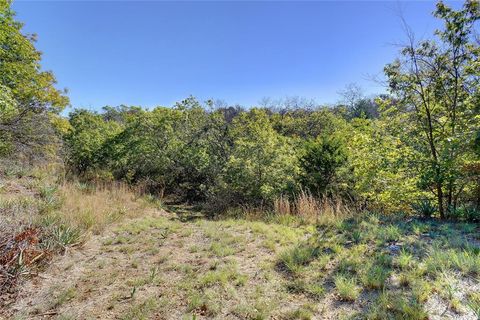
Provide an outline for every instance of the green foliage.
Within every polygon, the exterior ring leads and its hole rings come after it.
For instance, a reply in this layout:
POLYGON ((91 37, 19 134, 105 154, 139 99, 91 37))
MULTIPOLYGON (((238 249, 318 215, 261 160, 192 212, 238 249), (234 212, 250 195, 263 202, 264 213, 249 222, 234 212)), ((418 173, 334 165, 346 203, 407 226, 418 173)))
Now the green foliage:
POLYGON ((273 128, 265 111, 253 108, 250 112, 241 114, 233 120, 231 130, 233 148, 225 169, 226 175, 224 180, 229 191, 237 194, 240 200, 251 199, 258 201, 266 199, 271 201, 277 196, 295 187, 296 179, 299 170, 297 157, 289 139, 278 134, 273 128))
POLYGON ((437 210, 437 206, 433 205, 431 201, 427 199, 423 199, 416 203, 412 204, 413 209, 421 216, 425 218, 429 218, 433 216, 437 210))
POLYGON ((70 123, 73 129, 67 134, 66 138, 69 148, 70 161, 75 164, 76 170, 80 173, 84 173, 89 169, 95 168, 102 159, 102 150, 114 135, 119 132, 120 126, 117 122, 105 121, 101 115, 85 110, 77 110, 70 114, 70 123))
MULTIPOLYGON (((261 208, 270 211, 277 199, 282 198, 288 203, 302 192, 310 192, 314 197, 335 198, 353 208, 385 212, 417 212, 426 218, 435 215, 468 221, 479 221, 480 164, 478 149, 480 116, 478 106, 480 99, 478 80, 480 48, 473 37, 480 10, 476 1, 467 1, 457 12, 440 2, 434 14, 445 23, 444 27, 436 32, 436 39, 415 43, 414 39, 401 51, 398 59, 384 67, 391 94, 365 98, 358 87, 351 85, 342 94, 344 102, 332 108, 322 107, 301 99, 289 99, 279 102, 266 101, 263 108, 225 107, 214 109, 212 101, 200 102, 191 96, 175 104, 172 108, 162 107, 146 110, 136 106, 103 107, 102 113, 75 109, 67 120, 58 114, 69 103, 64 91, 56 90, 54 74, 41 70, 40 53, 35 49, 33 36, 22 34, 22 24, 16 21, 9 2, 2 2, 0 13, 0 154, 11 154, 28 146, 36 155, 54 153, 60 144, 58 134, 64 139, 69 172, 80 175, 83 180, 122 180, 149 194, 156 196, 173 195, 180 201, 206 203, 208 211, 214 213, 225 212, 232 208, 261 208), (435 205, 417 199, 435 199, 435 205)), ((357 232, 354 236, 356 242, 365 241, 365 237, 357 232)), ((294 212, 293 208, 286 206, 285 211, 294 212)))
POLYGON ((352 124, 352 131, 347 142, 349 162, 354 178, 353 188, 369 208, 385 212, 390 212, 400 210, 409 210, 409 204, 424 196, 424 192, 418 188, 418 177, 407 169, 406 162, 412 155, 412 148, 402 143, 392 130, 392 125, 382 118, 377 120, 353 119, 352 124))
POLYGON ((337 170, 347 162, 347 157, 345 147, 341 140, 334 136, 328 136, 320 135, 314 140, 305 141, 303 153, 300 159, 300 163, 302 170, 302 180, 303 186, 307 188, 312 192, 319 195, 324 195, 328 191, 332 191, 332 185, 335 181, 337 177, 337 170))
POLYGON ((471 147, 480 118, 478 114, 479 85, 477 79, 479 72, 478 64, 480 49, 478 42, 474 41, 475 24, 480 17, 480 8, 477 1, 466 1, 461 9, 456 11, 439 1, 434 15, 444 21, 444 27, 436 32, 437 39, 416 43, 412 34, 409 34, 409 42, 401 51, 399 58, 384 68, 393 98, 386 102, 384 112, 391 126, 397 128, 396 134, 404 144, 412 148, 412 156, 407 158, 409 171, 415 172, 419 179, 418 186, 422 189, 430 192, 436 197, 438 210, 441 218, 445 218, 447 209, 457 201, 455 195, 465 188, 465 183, 468 173, 461 169, 466 166, 469 160, 475 158, 471 147))
POLYGON ((60 112, 68 103, 68 99, 63 91, 59 91, 54 87, 56 80, 52 73, 48 71, 41 71, 41 53, 35 49, 35 36, 22 34, 23 24, 15 20, 15 15, 11 7, 10 1, 2 0, 0 6, 0 130, 0 154, 5 154, 30 150, 53 143, 54 134, 48 114, 60 112))

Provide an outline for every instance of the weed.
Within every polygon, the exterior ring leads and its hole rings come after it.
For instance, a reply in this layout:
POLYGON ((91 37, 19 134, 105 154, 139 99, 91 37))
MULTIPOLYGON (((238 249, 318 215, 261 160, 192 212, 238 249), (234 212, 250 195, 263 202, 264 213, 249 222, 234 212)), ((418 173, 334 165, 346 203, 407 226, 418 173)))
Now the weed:
POLYGON ((226 265, 221 268, 217 270, 208 271, 204 275, 199 278, 198 283, 200 288, 212 286, 216 284, 220 284, 220 285, 224 286, 228 283, 239 286, 244 285, 248 279, 246 275, 239 274, 234 265, 226 265))
POLYGON ((397 241, 400 239, 401 235, 400 230, 397 226, 393 225, 389 225, 381 229, 379 237, 384 242, 392 242, 397 241))
POLYGON ((375 320, 396 319, 424 320, 428 319, 428 316, 421 304, 414 299, 409 299, 406 297, 399 295, 394 295, 390 293, 382 292, 375 302, 371 305, 365 317, 365 318, 375 320))
POLYGON ((59 292, 56 297, 55 300, 54 304, 52 308, 53 309, 57 308, 76 297, 77 293, 76 289, 74 287, 70 287, 66 289, 59 292))
POLYGON ((286 313, 286 314, 282 316, 282 319, 289 320, 308 320, 312 319, 315 308, 312 306, 308 305, 304 305, 294 310, 286 313))
POLYGON ((431 294, 433 290, 433 288, 430 282, 430 281, 425 280, 421 279, 413 279, 411 285, 412 295, 418 303, 423 303, 427 301, 431 294))
POLYGON ((44 239, 44 243, 45 247, 52 250, 59 249, 63 250, 70 246, 74 245, 80 242, 82 235, 80 230, 72 226, 57 223, 57 224, 47 221, 43 222, 47 224, 51 224, 47 227, 47 233, 44 239))
POLYGON ((226 243, 218 242, 213 242, 210 247, 209 250, 214 254, 219 257, 223 257, 227 256, 232 255, 236 252, 235 248, 232 247, 225 244, 226 243))
POLYGON ((301 293, 305 294, 314 299, 319 299, 324 296, 325 292, 325 289, 321 284, 317 283, 306 283, 306 282, 302 280, 297 279, 292 281, 287 284, 287 290, 292 293, 301 293))
POLYGON ((337 268, 338 272, 343 273, 357 273, 361 265, 364 264, 364 254, 366 250, 366 246, 362 245, 353 247, 349 250, 344 252, 341 256, 339 260, 337 268))
POLYGON ((465 275, 471 275, 475 276, 480 274, 480 254, 464 250, 460 251, 451 249, 449 250, 443 250, 440 248, 433 248, 425 262, 427 269, 430 274, 434 274, 452 269, 458 270, 465 275))
POLYGON ((467 303, 468 307, 472 310, 477 318, 480 319, 480 292, 474 291, 476 292, 469 292, 467 295, 467 303))
POLYGON ((349 277, 351 278, 347 278, 343 276, 336 276, 334 280, 336 291, 338 296, 340 300, 349 301, 355 301, 358 297, 360 294, 360 289, 357 284, 355 278, 349 277))
POLYGON ((396 259, 396 264, 401 270, 405 270, 411 267, 413 263, 413 256, 405 250, 403 248, 400 252, 400 253, 396 259))
POLYGON ((359 243, 361 242, 362 238, 362 234, 360 230, 357 229, 352 232, 352 238, 354 242, 358 244, 359 243))

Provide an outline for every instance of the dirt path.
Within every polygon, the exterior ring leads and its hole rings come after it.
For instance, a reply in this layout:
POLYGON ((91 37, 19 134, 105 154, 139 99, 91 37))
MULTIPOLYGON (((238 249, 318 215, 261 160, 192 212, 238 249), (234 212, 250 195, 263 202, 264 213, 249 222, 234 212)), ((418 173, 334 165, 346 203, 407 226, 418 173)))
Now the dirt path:
POLYGON ((125 221, 100 236, 93 237, 80 248, 70 250, 63 256, 56 258, 44 273, 28 282, 23 287, 16 303, 10 307, 8 318, 31 319, 176 319, 209 318, 230 319, 263 318, 277 312, 291 308, 306 302, 302 297, 293 300, 284 290, 284 279, 274 269, 276 252, 283 247, 290 245, 306 235, 306 230, 289 228, 284 226, 273 226, 258 222, 227 221, 217 222, 201 220, 183 223, 165 213, 157 213, 146 217, 125 221))

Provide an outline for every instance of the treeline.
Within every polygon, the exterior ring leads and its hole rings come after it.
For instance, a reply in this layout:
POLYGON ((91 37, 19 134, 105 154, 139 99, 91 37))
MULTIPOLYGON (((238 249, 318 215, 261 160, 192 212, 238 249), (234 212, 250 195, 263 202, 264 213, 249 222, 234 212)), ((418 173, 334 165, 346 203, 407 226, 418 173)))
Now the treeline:
POLYGON ((184 201, 207 201, 220 209, 238 205, 260 205, 270 203, 280 195, 293 195, 305 188, 319 195, 349 194, 347 183, 348 179, 346 134, 350 131, 349 123, 326 108, 314 111, 301 109, 280 113, 265 109, 254 108, 247 110, 232 107, 209 110, 193 98, 189 98, 170 108, 161 107, 148 111, 133 107, 106 108, 102 114, 78 109, 70 115, 71 130, 65 138, 69 152, 69 167, 75 170, 76 175, 98 179, 117 179, 143 186, 149 192, 161 195, 166 194, 179 196, 184 201))
MULTIPOLYGON (((106 107, 100 112, 77 109, 69 114, 68 121, 57 114, 68 103, 63 92, 55 91, 53 75, 38 71, 39 55, 33 47, 33 39, 20 34, 21 25, 15 22, 8 7, 0 16, 2 50, 2 101, 7 101, 0 113, 3 154, 12 155, 27 143, 33 143, 35 139, 19 139, 15 137, 44 137, 43 125, 52 128, 63 143, 61 154, 69 174, 88 180, 122 180, 158 196, 176 196, 179 200, 207 204, 211 212, 222 212, 232 207, 245 206, 269 208, 279 198, 294 198, 301 193, 309 193, 318 198, 336 199, 357 208, 390 212, 415 210, 425 216, 471 220, 480 220, 480 42, 475 31, 480 15, 479 2, 466 0, 462 9, 456 11, 439 2, 434 14, 445 23, 431 40, 417 42, 411 33, 397 60, 384 68, 389 93, 373 98, 363 98, 353 86, 344 92, 344 104, 332 107, 320 107, 305 100, 291 100, 286 103, 264 100, 263 106, 244 109, 240 107, 214 107, 211 102, 201 103, 191 96, 171 108, 161 107, 150 110, 130 106, 106 107), (21 82, 12 70, 25 73, 24 78, 33 77, 39 81, 21 82), (18 71, 24 60, 31 66, 18 71), (38 120, 39 114, 47 120, 38 120)), ((48 139, 45 145, 52 149, 48 139)))
MULTIPOLYGON (((354 109, 342 105, 336 108, 320 107, 313 109, 298 108, 293 110, 262 108, 242 109, 234 106, 212 109, 193 98, 189 98, 170 108, 159 107, 149 111, 136 107, 105 108, 101 113, 79 109, 70 114, 71 129, 65 137, 68 154, 68 165, 76 176, 92 180, 123 180, 156 195, 176 195, 181 201, 206 202, 211 210, 218 212, 237 206, 271 206, 278 197, 293 198, 305 190, 315 196, 339 199, 353 206, 390 212, 398 210, 410 211, 415 204, 434 206, 434 194, 422 185, 424 177, 419 169, 414 148, 402 142, 391 116, 382 114, 377 118, 351 116, 354 109)), ((474 179, 465 185, 460 198, 455 199, 456 214, 467 205, 477 206, 478 185, 474 179)), ((378 107, 393 104, 387 97, 370 102, 378 107)), ((474 155, 474 149, 472 144, 464 153, 474 155)), ((467 177, 469 172, 460 168, 459 173, 467 177)))

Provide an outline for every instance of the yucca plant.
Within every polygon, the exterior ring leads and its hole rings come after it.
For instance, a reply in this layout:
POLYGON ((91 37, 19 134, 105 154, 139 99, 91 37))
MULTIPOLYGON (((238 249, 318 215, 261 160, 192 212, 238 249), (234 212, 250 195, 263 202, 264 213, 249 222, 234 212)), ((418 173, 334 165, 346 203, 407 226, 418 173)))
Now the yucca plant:
POLYGON ((436 212, 437 208, 430 200, 426 199, 423 199, 413 204, 412 207, 418 214, 425 218, 429 218, 433 216, 436 212))

